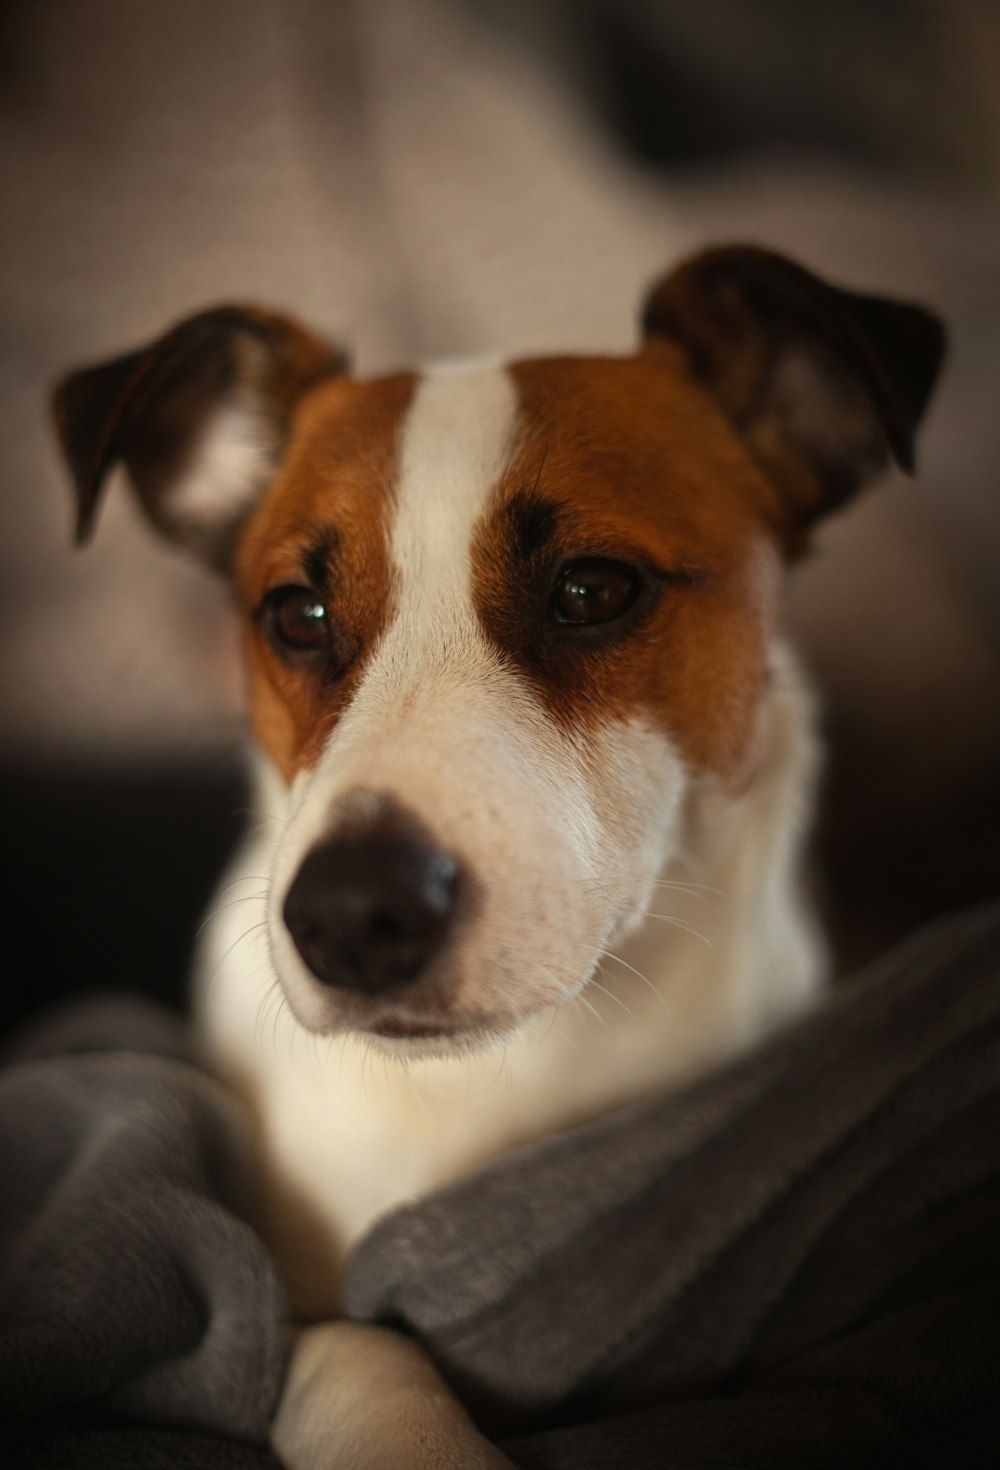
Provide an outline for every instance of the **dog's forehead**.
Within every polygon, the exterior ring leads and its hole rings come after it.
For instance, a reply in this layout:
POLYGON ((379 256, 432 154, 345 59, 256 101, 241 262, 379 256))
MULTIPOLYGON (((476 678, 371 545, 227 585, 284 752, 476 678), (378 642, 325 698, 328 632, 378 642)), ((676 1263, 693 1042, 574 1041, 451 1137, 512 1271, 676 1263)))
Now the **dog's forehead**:
POLYGON ((281 581, 320 583, 344 655, 343 674, 323 687, 277 667, 264 648, 250 643, 256 726, 286 772, 311 764, 359 689, 379 681, 397 691, 431 665, 486 674, 496 656, 519 675, 556 722, 573 729, 637 716, 675 735, 696 762, 720 768, 737 760, 761 678, 764 607, 758 555, 768 488, 734 433, 675 363, 640 356, 626 359, 552 358, 508 364, 466 363, 364 383, 336 379, 315 391, 300 409, 284 465, 243 537, 236 568, 247 608, 281 581), (545 618, 543 584, 563 560, 596 554, 646 562, 662 569, 705 573, 707 586, 658 613, 643 636, 593 658, 570 650, 540 660, 535 635, 545 618), (734 688, 742 718, 731 718, 734 688))
POLYGON ((745 537, 751 522, 766 514, 770 491, 734 432, 688 375, 679 356, 658 345, 632 358, 563 357, 499 363, 492 361, 453 362, 363 383, 338 377, 311 393, 299 411, 284 468, 257 519, 272 546, 295 540, 296 525, 325 524, 350 537, 364 523, 382 525, 390 535, 395 521, 405 522, 408 541, 423 540, 430 554, 458 546, 460 529, 470 542, 488 518, 498 519, 505 503, 530 491, 550 505, 654 539, 703 538, 723 555, 727 539, 745 537))
POLYGON ((520 405, 514 375, 501 365, 487 364, 445 365, 427 372, 418 381, 399 432, 398 462, 391 535, 392 559, 402 580, 401 596, 438 598, 447 587, 457 592, 461 573, 468 569, 471 543, 488 507, 492 493, 503 478, 518 442, 520 405))

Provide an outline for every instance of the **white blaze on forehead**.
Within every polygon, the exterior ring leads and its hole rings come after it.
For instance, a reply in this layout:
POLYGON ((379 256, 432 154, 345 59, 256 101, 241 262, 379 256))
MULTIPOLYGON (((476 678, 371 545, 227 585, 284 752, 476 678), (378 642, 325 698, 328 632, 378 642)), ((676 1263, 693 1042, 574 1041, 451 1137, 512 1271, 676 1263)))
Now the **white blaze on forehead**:
MULTIPOLYGON (((441 763, 436 745, 459 733, 454 726, 474 719, 477 696, 499 679, 498 661, 478 625, 471 589, 471 547, 476 527, 513 447, 519 399, 513 377, 498 366, 465 364, 433 368, 419 382, 400 427, 396 492, 390 535, 390 556, 395 572, 395 616, 372 654, 355 694, 334 730, 319 764, 292 789, 299 815, 289 847, 318 835, 329 822, 331 797, 355 783, 385 789, 391 778, 390 747, 397 744, 404 711, 408 730, 413 731, 413 704, 432 705, 437 741, 425 757, 441 763)), ((420 742, 414 731, 407 755, 418 761, 420 742)))
POLYGON ((460 633, 455 620, 471 625, 460 632, 469 633, 474 616, 470 586, 472 537, 491 490, 500 477, 512 445, 518 404, 514 381, 504 369, 489 367, 452 369, 443 366, 420 381, 402 428, 396 513, 390 552, 400 577, 399 604, 407 637, 460 633))

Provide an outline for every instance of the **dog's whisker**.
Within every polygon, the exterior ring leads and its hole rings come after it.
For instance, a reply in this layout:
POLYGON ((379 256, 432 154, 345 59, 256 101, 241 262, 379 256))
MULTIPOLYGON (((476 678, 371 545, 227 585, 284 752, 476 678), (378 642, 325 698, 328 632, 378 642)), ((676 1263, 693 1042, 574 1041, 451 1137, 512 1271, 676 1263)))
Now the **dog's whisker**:
POLYGON ((280 997, 279 1003, 273 1017, 272 1034, 272 1046, 276 1057, 278 1053, 278 1026, 284 1010, 288 1003, 283 992, 280 997))
POLYGON ((265 1026, 269 1023, 272 1032, 271 1041, 272 1048, 276 1048, 276 1035, 277 1019, 281 1010, 283 998, 280 986, 276 986, 272 994, 271 999, 266 1009, 262 1024, 262 1044, 265 1038, 265 1026))
POLYGON ((553 1006, 550 1010, 549 1015, 549 1023, 543 1034, 537 1040, 543 1044, 553 1029, 555 1023, 558 1007, 553 1006))
POLYGON ((605 950, 598 950, 599 953, 620 964, 643 982, 652 992, 665 1009, 669 1009, 661 993, 649 978, 620 956, 605 950))
MULTIPOLYGON (((499 1060, 499 1064, 494 1075, 477 1096, 481 1096, 487 1093, 497 1086, 504 1072, 507 1056, 505 1046, 499 1060)), ((471 1060, 468 1065, 468 1073, 471 1080, 471 1060)))
POLYGON ((265 918, 242 932, 224 952, 215 965, 209 979, 209 986, 214 983, 223 965, 238 946, 253 934, 267 927, 267 919, 265 918))
POLYGON ((266 892, 251 894, 229 900, 220 905, 205 916, 195 933, 195 939, 199 938, 206 926, 224 910, 235 905, 256 900, 260 901, 266 898, 266 892))
POLYGON ((673 916, 664 915, 646 911, 642 917, 663 922, 683 930, 707 945, 711 949, 715 949, 712 941, 700 931, 693 926, 673 916))
MULTIPOLYGON (((275 1056, 279 1056, 282 1043, 282 1019, 288 1004, 286 996, 283 991, 280 1000, 273 1017, 272 1044, 275 1056)), ((287 1037, 289 1058, 291 1058, 292 1043, 287 1037)))
POLYGON ((590 1001, 580 992, 576 998, 594 1017, 603 1029, 607 1030, 607 1023, 590 1001))
POLYGON ((636 1019, 635 1014, 629 1008, 614 992, 591 977, 588 981, 588 985, 593 987, 607 996, 624 1010, 629 1017, 634 1020, 636 1019))
MULTIPOLYGON (((259 1044, 262 1033, 262 1022, 268 1006, 271 1002, 274 990, 278 983, 276 978, 271 973, 266 979, 258 1001, 254 1018, 253 1038, 255 1047, 259 1044)), ((247 975, 248 983, 255 986, 261 977, 259 966, 247 975)))
POLYGON ((257 1047, 262 1039, 265 1016, 267 1010, 276 999, 276 993, 280 988, 277 979, 273 978, 262 996, 257 1009, 254 1028, 254 1042, 257 1047))
POLYGON ((576 1039, 558 1027, 556 1022, 561 1012, 576 1000, 577 996, 575 995, 555 1004, 550 1007, 550 1021, 548 1027, 541 1037, 535 1038, 540 1045, 544 1043, 550 1033, 575 1049, 578 1049, 578 1043, 576 1039))
POLYGON ((662 879, 653 880, 654 886, 679 892, 702 903, 709 903, 713 897, 724 897, 722 891, 709 885, 692 884, 662 879))
POLYGON ((274 816, 265 816, 250 824, 245 829, 245 835, 247 838, 259 836, 264 829, 265 822, 269 820, 279 822, 285 825, 286 819, 274 816))
POLYGON ((371 1039, 366 1041, 364 1052, 362 1056, 361 1073, 362 1089, 365 1100, 370 1110, 372 1110, 372 1104, 371 1099, 368 1093, 367 1082, 367 1066, 371 1050, 371 1039))
POLYGON ((228 892, 239 883, 252 881, 262 883, 266 886, 270 884, 270 879, 266 875, 258 874, 243 874, 238 877, 225 884, 219 891, 220 897, 224 894, 228 892))
POLYGON ((579 1044, 577 1040, 564 1031, 558 1028, 554 1028, 552 1034, 556 1036, 575 1050, 579 1050, 579 1044))
POLYGON ((702 891, 717 895, 721 895, 723 891, 714 886, 689 880, 666 879, 661 877, 653 878, 654 883, 659 885, 695 891, 702 891))
POLYGON ((410 1095, 423 1109, 428 1116, 432 1117, 433 1113, 416 1080, 412 1074, 409 1059, 404 1057, 401 1061, 401 1069, 403 1077, 410 1095))

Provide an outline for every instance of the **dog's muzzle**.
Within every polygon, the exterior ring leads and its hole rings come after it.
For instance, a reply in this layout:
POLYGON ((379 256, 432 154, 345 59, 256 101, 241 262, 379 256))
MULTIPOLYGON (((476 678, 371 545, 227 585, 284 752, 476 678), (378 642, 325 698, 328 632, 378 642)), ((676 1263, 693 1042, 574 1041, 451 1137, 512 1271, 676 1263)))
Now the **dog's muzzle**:
POLYGON ((307 854, 286 895, 282 918, 305 965, 322 984, 372 995, 418 980, 444 945, 452 923, 462 880, 455 857, 440 849, 419 823, 400 806, 384 805, 376 817, 365 826, 338 833, 319 842, 307 854))

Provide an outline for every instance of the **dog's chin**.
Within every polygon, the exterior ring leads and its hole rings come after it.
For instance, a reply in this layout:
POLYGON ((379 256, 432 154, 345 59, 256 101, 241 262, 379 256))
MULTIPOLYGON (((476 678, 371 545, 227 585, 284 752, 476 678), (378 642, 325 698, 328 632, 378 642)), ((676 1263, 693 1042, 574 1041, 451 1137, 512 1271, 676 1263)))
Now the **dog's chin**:
POLYGON ((443 1059, 483 1055, 500 1050, 521 1028, 522 1022, 505 1018, 487 1016, 465 1023, 448 1020, 413 1020, 397 1017, 359 1022, 346 1020, 330 1021, 319 1029, 313 1025, 306 1028, 331 1036, 351 1036, 374 1054, 399 1061, 443 1059))
POLYGON ((519 1028, 513 1025, 481 1023, 474 1026, 433 1028, 429 1023, 411 1027, 401 1022, 393 1022, 354 1032, 358 1039, 367 1044, 373 1053, 399 1061, 451 1059, 486 1054, 500 1050, 519 1028))
POLYGON ((294 1018, 303 1029, 321 1037, 352 1037, 375 1053, 399 1060, 461 1057, 498 1051, 533 1018, 534 1014, 521 1015, 480 1013, 465 1018, 452 1014, 437 1016, 428 1013, 416 1015, 365 1007, 352 1000, 342 1004, 307 989, 283 984, 278 980, 294 1018))

